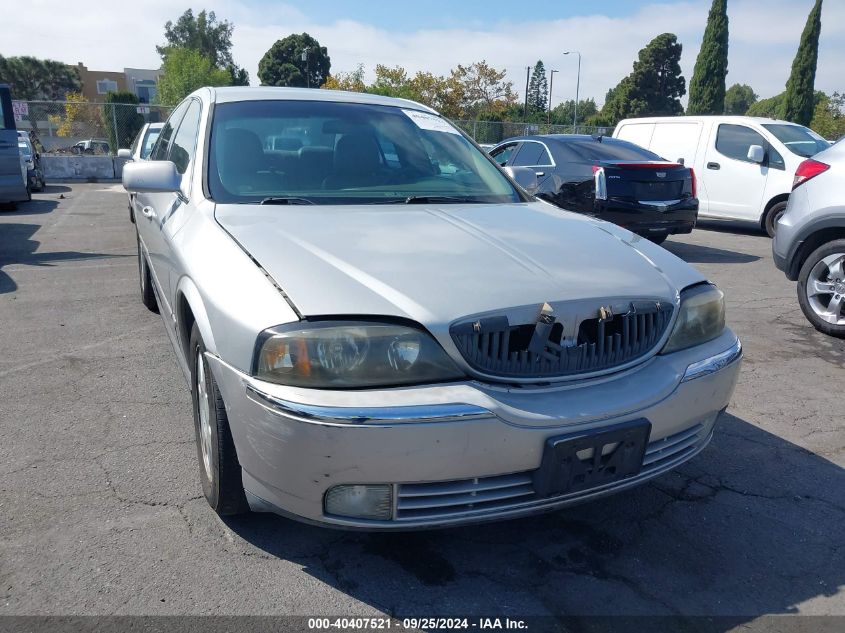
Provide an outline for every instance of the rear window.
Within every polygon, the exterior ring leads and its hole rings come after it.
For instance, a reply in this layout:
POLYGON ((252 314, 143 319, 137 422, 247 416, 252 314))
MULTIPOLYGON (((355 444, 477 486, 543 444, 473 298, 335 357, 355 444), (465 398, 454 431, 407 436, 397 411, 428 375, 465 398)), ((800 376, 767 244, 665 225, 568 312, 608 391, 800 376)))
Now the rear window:
POLYGON ((601 141, 596 139, 568 141, 563 145, 584 161, 639 161, 662 160, 657 154, 629 142, 602 137, 601 141))
POLYGON ((778 139, 788 150, 797 155, 803 157, 809 157, 830 147, 830 143, 807 128, 798 125, 778 124, 763 124, 763 127, 778 139))

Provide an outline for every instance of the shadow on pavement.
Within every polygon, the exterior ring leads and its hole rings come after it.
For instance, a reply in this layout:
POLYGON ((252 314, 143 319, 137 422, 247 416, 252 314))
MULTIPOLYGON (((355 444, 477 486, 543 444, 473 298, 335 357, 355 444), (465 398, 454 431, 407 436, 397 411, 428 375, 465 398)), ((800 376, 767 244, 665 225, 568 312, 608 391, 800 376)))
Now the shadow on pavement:
POLYGON ((699 230, 703 230, 738 234, 756 236, 767 236, 765 232, 758 226, 752 223, 729 220, 698 220, 694 229, 699 230))
POLYGON ((845 582, 845 560, 840 537, 845 516, 845 471, 834 463, 727 413, 721 417, 713 443, 690 463, 636 490, 541 517, 437 531, 404 533, 351 533, 306 526, 267 514, 226 520, 229 528, 267 554, 300 565, 315 578, 347 593, 352 597, 398 617, 491 614, 506 616, 562 616, 633 615, 734 616, 714 630, 726 630, 760 615, 797 613, 802 603, 834 595, 845 582))
MULTIPOLYGON (((95 253, 86 253, 74 251, 35 253, 41 243, 31 238, 42 225, 32 224, 9 223, 3 222, 0 226, 0 294, 16 291, 18 287, 14 280, 2 269, 7 266, 21 264, 31 266, 52 266, 58 263, 69 261, 79 261, 109 258, 131 257, 131 255, 118 255, 95 253)), ((21 214, 26 212, 22 210, 14 213, 21 214)))
POLYGON ((760 256, 719 248, 680 242, 667 241, 663 243, 663 247, 688 263, 720 263, 724 264, 741 263, 749 263, 759 260, 760 256))

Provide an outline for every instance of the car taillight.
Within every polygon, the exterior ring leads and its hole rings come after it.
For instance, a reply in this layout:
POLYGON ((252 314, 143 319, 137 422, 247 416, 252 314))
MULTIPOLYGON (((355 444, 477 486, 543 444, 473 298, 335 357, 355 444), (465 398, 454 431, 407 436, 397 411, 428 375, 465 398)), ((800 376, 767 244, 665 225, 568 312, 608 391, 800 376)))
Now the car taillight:
POLYGON ((697 181, 695 173, 693 168, 690 168, 691 185, 692 197, 697 199, 697 181))
POLYGON ((807 159, 799 164, 794 177, 792 189, 793 190, 810 179, 824 172, 830 168, 830 165, 811 159, 807 159))
POLYGON ((596 165, 592 165, 595 187, 595 200, 607 200, 607 195, 606 178, 604 168, 596 165))

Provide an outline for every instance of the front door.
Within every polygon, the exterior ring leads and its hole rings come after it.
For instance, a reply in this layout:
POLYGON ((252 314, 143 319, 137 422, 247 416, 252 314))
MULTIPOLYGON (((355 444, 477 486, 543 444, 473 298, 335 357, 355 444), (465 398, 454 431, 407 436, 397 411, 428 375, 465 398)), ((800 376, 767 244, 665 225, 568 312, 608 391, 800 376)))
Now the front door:
POLYGON ((751 145, 758 145, 767 150, 769 145, 763 136, 748 126, 732 124, 720 124, 712 134, 705 158, 704 170, 696 176, 702 179, 708 200, 707 211, 708 216, 746 221, 755 221, 759 220, 769 169, 767 162, 755 163, 748 158, 748 151, 751 145))

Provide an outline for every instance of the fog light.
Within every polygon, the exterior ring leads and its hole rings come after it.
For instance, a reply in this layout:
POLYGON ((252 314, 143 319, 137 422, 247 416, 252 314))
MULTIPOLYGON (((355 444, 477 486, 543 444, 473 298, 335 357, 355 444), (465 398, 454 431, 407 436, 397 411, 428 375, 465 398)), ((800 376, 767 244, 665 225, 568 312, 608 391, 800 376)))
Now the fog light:
POLYGON ((333 515, 354 518, 377 520, 390 520, 392 512, 392 500, 391 485, 339 485, 328 490, 325 496, 325 513, 333 515))

